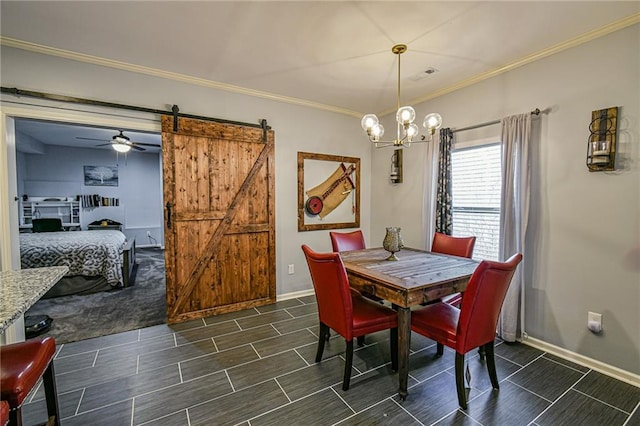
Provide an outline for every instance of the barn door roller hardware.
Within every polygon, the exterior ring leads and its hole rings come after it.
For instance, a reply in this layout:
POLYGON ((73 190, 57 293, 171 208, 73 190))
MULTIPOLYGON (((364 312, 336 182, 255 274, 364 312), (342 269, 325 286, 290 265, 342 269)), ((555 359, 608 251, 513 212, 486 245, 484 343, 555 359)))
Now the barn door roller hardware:
POLYGON ((22 96, 77 104, 97 106, 120 109, 163 115, 173 116, 174 120, 174 132, 178 129, 178 117, 242 126, 247 127, 259 128, 263 129, 263 142, 266 143, 267 139, 267 131, 271 129, 267 124, 267 119, 261 119, 259 123, 248 123, 203 116, 189 114, 179 113, 179 107, 174 104, 171 111, 167 111, 123 104, 60 95, 41 92, 24 90, 15 88, 0 87, 0 92, 12 95, 18 97, 22 96))

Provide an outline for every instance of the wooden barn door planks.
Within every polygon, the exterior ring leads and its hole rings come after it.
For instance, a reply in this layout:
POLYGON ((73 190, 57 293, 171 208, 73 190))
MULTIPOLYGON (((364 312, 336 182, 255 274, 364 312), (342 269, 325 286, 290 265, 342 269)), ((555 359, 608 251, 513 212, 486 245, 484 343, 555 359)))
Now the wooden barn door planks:
POLYGON ((167 320, 172 323, 273 303, 276 299, 275 274, 275 214, 274 131, 268 131, 265 144, 262 129, 183 118, 179 118, 177 132, 173 132, 173 117, 165 116, 162 120, 162 138, 165 215, 165 248, 167 303, 167 320))

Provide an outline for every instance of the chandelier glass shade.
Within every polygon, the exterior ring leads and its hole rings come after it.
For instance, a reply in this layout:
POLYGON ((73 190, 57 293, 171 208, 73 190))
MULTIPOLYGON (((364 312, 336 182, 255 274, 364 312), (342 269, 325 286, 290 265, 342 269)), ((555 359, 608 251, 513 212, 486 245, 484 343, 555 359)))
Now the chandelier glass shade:
POLYGON ((384 128, 375 114, 368 114, 364 115, 361 121, 361 126, 366 132, 370 140, 376 148, 391 146, 398 148, 410 146, 412 142, 425 142, 432 140, 434 134, 437 129, 441 127, 442 119, 440 115, 436 113, 430 113, 423 119, 423 124, 429 136, 429 140, 424 135, 419 137, 420 130, 418 125, 414 123, 416 116, 414 108, 410 106, 401 106, 400 97, 400 55, 407 51, 407 46, 403 44, 399 44, 392 47, 392 52, 398 56, 397 109, 396 116, 397 128, 396 139, 384 141, 382 137, 384 134, 384 128))

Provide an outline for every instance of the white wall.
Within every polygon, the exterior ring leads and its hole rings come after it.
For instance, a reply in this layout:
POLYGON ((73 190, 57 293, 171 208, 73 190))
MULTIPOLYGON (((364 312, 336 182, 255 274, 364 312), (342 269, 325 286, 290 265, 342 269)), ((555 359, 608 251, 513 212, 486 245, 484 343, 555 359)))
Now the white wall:
POLYGON ((231 120, 256 123, 264 117, 275 132, 276 188, 276 281, 278 294, 311 289, 311 282, 300 246, 305 243, 317 250, 330 250, 328 231, 297 232, 297 152, 301 151, 357 157, 361 158, 361 226, 368 235, 370 203, 370 165, 371 151, 362 138, 359 119, 321 110, 241 95, 155 77, 151 77, 39 54, 2 46, 0 72, 2 86, 12 87, 166 110, 176 103, 182 112, 231 120), (295 264, 295 274, 287 275, 287 264, 295 264))
MULTIPOLYGON (((636 374, 640 373, 640 194, 639 80, 640 25, 631 27, 527 65, 491 79, 440 97, 417 107, 418 116, 437 110, 443 117, 445 127, 460 128, 539 108, 552 110, 534 121, 539 133, 536 158, 533 164, 531 243, 527 248, 526 318, 525 329, 530 336, 565 349, 636 374), (592 110, 620 106, 617 170, 611 173, 590 173, 584 165, 592 110), (602 313, 604 332, 600 335, 591 334, 586 327, 588 311, 602 313)), ((371 236, 381 241, 385 225, 403 226, 403 236, 408 245, 425 241, 420 216, 426 214, 421 205, 425 171, 423 155, 425 146, 414 146, 405 152, 404 183, 395 187, 387 183, 387 173, 372 173, 372 215, 371 236)), ((500 134, 500 125, 474 132, 461 132, 455 137, 467 139, 500 134)), ((372 161, 372 170, 385 169, 391 152, 377 150, 372 161)))

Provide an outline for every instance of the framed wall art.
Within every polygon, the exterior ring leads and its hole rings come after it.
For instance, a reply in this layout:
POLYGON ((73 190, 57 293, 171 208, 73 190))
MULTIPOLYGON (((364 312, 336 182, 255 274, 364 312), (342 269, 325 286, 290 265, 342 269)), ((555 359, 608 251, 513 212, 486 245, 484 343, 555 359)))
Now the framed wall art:
POLYGON ((360 159, 355 157, 349 157, 325 154, 298 152, 297 160, 298 164, 298 231, 304 231, 349 228, 356 228, 360 226, 360 159))
POLYGON ((84 186, 118 186, 118 168, 110 166, 84 166, 84 186))

